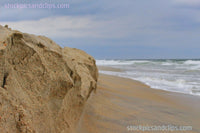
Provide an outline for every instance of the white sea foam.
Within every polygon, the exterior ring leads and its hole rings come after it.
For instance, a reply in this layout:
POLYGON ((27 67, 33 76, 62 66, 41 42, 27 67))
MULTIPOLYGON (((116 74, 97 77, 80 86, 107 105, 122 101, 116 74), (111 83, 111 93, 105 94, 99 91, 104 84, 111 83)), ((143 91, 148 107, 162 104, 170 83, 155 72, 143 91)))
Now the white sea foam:
POLYGON ((200 61, 198 60, 188 60, 184 62, 184 64, 191 65, 200 65, 200 61))
POLYGON ((165 62, 163 62, 162 65, 167 66, 173 65, 173 63, 165 62))
POLYGON ((121 65, 119 66, 124 65, 131 65, 137 63, 147 63, 151 61, 140 60, 136 61, 138 60, 133 61, 119 60, 97 60, 96 64, 100 66, 104 66, 104 65, 108 66, 121 65))
POLYGON ((196 95, 200 95, 200 60, 127 60, 97 60, 97 65, 115 67, 119 68, 124 71, 117 72, 109 71, 100 71, 100 73, 102 73, 128 78, 140 81, 148 85, 153 88, 157 89, 161 89, 175 92, 179 92, 183 93, 196 95))

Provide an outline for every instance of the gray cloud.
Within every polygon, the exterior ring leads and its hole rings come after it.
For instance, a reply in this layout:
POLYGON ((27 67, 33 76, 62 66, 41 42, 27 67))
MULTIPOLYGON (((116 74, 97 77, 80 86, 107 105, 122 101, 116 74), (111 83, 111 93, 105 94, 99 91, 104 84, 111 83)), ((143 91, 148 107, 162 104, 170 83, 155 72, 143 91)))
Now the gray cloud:
MULTIPOLYGON (((173 55, 175 57, 179 48, 184 49, 181 54, 183 55, 186 48, 200 48, 200 41, 198 36, 200 32, 200 11, 197 7, 200 1, 198 0, 171 0, 167 1, 155 0, 148 1, 140 0, 132 0, 122 1, 118 0, 114 1, 108 0, 95 1, 89 0, 84 1, 80 0, 74 1, 70 0, 70 10, 43 10, 21 9, 5 10, 1 7, 0 24, 8 24, 11 28, 20 30, 24 32, 32 33, 40 35, 44 35, 54 39, 57 42, 63 46, 69 45, 83 48, 87 48, 92 45, 97 48, 104 48, 116 46, 120 48, 125 47, 129 47, 129 55, 135 47, 138 51, 137 53, 141 53, 145 51, 144 48, 148 49, 148 53, 156 53, 156 48, 160 49, 159 53, 164 53, 165 48, 172 49, 177 48, 173 55)), ((200 55, 194 55, 191 57, 198 56, 200 55)))

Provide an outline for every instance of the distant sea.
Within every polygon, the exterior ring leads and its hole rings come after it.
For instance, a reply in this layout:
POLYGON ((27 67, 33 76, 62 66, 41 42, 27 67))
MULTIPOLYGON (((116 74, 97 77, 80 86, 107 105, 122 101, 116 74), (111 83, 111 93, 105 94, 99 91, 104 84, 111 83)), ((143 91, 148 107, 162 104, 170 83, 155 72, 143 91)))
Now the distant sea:
POLYGON ((170 91, 183 93, 187 94, 198 95, 200 96, 200 60, 193 60, 195 59, 187 60, 183 59, 179 60, 175 59, 172 59, 168 60, 97 60, 97 65, 100 66, 104 66, 121 69, 122 70, 118 72, 116 71, 104 71, 100 70, 100 73, 104 73, 105 74, 128 78, 140 81, 148 85, 152 88, 156 89, 160 89, 170 91))

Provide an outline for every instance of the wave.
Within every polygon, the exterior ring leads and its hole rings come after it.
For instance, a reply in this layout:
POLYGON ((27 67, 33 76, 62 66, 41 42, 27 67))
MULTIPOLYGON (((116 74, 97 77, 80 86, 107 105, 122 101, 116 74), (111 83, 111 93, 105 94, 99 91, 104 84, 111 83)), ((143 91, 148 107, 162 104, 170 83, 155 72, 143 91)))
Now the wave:
POLYGON ((188 60, 184 62, 184 65, 187 65, 188 68, 192 70, 200 70, 200 61, 188 60))
POLYGON ((167 80, 162 78, 148 77, 135 77, 125 74, 127 73, 118 72, 104 71, 100 71, 100 73, 107 74, 107 75, 111 75, 120 77, 127 78, 139 81, 151 87, 151 88, 158 89, 162 89, 162 90, 175 92, 187 94, 196 95, 200 96, 200 84, 195 82, 190 84, 185 80, 183 79, 177 79, 173 81, 174 80, 167 80))
POLYGON ((138 63, 147 63, 151 61, 141 60, 136 61, 138 60, 136 60, 132 61, 134 60, 129 61, 123 60, 97 60, 96 63, 97 65, 102 66, 103 65, 104 67, 104 65, 108 66, 113 65, 130 65, 138 63))
POLYGON ((195 70, 200 70, 200 60, 183 60, 185 61, 181 60, 97 60, 96 64, 99 66, 130 66, 132 65, 137 66, 138 65, 142 66, 140 65, 152 66, 152 65, 156 66, 175 67, 178 69, 195 70))
POLYGON ((121 69, 124 70, 119 72, 109 71, 100 71, 100 73, 104 73, 105 74, 128 78, 140 81, 148 85, 153 88, 157 89, 161 89, 171 91, 184 93, 196 95, 200 95, 200 60, 97 60, 97 65, 102 66, 107 66, 111 67, 116 68, 116 67, 121 69))
POLYGON ((198 60, 188 60, 184 62, 184 64, 189 65, 200 65, 200 61, 198 60))
POLYGON ((175 65, 173 63, 167 62, 163 62, 162 65, 167 66, 175 65))

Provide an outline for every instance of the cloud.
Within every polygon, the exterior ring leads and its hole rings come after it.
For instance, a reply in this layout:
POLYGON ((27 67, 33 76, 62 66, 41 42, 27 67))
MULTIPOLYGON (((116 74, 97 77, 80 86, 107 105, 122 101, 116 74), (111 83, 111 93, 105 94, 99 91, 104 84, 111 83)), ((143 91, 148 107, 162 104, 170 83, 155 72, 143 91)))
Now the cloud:
MULTIPOLYGON (((159 18, 164 16, 154 9, 154 5, 149 1, 143 3, 137 0, 133 2, 132 0, 128 0, 122 3, 118 0, 112 3, 113 2, 102 0, 104 1, 92 2, 87 3, 79 0, 75 2, 70 1, 70 9, 65 11, 61 10, 40 10, 22 9, 10 10, 2 11, 0 15, 1 20, 0 21, 1 24, 8 24, 11 28, 20 30, 24 32, 47 36, 53 38, 91 38, 100 38, 105 39, 109 38, 116 39, 122 38, 124 39, 135 38, 143 35, 148 36, 157 33, 159 29, 156 27, 164 27, 162 23, 159 20, 159 18)), ((164 2, 159 2, 164 5, 164 2)))
POLYGON ((91 33, 89 33, 83 34, 83 31, 90 28, 92 23, 92 21, 90 17, 79 17, 81 18, 75 17, 66 16, 63 16, 59 17, 50 17, 44 18, 37 20, 22 21, 14 22, 1 22, 1 24, 8 24, 12 29, 16 29, 24 32, 31 33, 39 35, 44 35, 54 37, 81 37, 86 36, 91 33))
MULTIPOLYGON (((167 46, 170 49, 167 53, 174 49, 176 46, 177 50, 190 48, 197 49, 200 47, 199 33, 200 29, 200 0, 165 0, 167 1, 155 0, 148 1, 140 0, 127 0, 123 2, 120 0, 113 1, 107 0, 96 1, 86 0, 77 0, 75 1, 69 0, 70 5, 69 9, 52 10, 42 9, 6 9, 2 7, 0 9, 0 24, 3 25, 8 24, 12 29, 16 29, 25 32, 33 34, 42 35, 49 37, 62 46, 69 46, 83 49, 95 55, 99 54, 99 57, 103 56, 101 49, 107 49, 108 53, 105 57, 111 55, 113 50, 118 52, 112 53, 118 55, 121 50, 121 54, 137 55, 142 55, 147 52, 145 50, 152 48, 147 56, 152 57, 157 47, 162 48, 160 53, 164 53, 167 46), (137 48, 137 46, 141 46, 141 48, 137 48)), ((35 0, 30 2, 36 2, 41 0, 35 0)), ((3 1, 7 3, 7 1, 3 0, 0 3, 3 1)), ((200 54, 193 54, 196 56, 200 54)), ((59 1, 57 0, 50 0, 53 1, 59 1)), ((58 0, 61 1, 66 1, 64 0, 58 0)))
POLYGON ((16 29, 21 31, 23 32, 35 34, 39 35, 43 35, 55 38, 78 38, 82 37, 95 38, 118 38, 126 36, 129 34, 129 31, 120 31, 120 29, 128 29, 128 26, 126 21, 120 21, 119 19, 111 20, 99 20, 95 18, 97 17, 91 16, 59 16, 55 17, 50 17, 44 18, 37 20, 20 21, 14 22, 10 21, 4 22, 0 22, 3 25, 8 24, 12 29, 16 29))
MULTIPOLYGON (((153 3, 149 1, 145 2, 138 0, 126 2, 120 4, 120 1, 112 3, 104 0, 100 3, 91 2, 89 7, 85 2, 80 2, 71 3, 71 11, 70 10, 63 14, 61 10, 11 10, 8 12, 3 12, 3 17, 9 16, 8 18, 14 17, 14 20, 5 19, 0 21, 0 23, 4 25, 7 24, 12 28, 25 32, 40 35, 44 35, 51 38, 55 40, 64 40, 68 39, 75 40, 86 40, 85 43, 89 43, 91 39, 93 44, 105 45, 109 44, 110 46, 111 42, 106 40, 112 40, 112 44, 119 45, 129 44, 132 45, 136 44, 153 45, 174 45, 172 42, 175 40, 182 40, 183 37, 188 36, 188 38, 195 38, 198 33, 199 29, 199 11, 193 10, 188 11, 187 9, 174 7, 174 3, 167 1, 153 0, 153 3), (104 9, 93 10, 98 5, 102 5, 99 7, 103 8, 104 4, 104 9), (171 40, 170 44, 164 44, 164 42, 167 42, 171 40), (85 14, 79 13, 86 9, 85 14), (104 42, 99 43, 101 38, 104 42), (83 7, 79 9, 77 12, 77 7, 83 7), (158 8, 157 4, 158 5, 163 8, 158 8), (76 12, 75 16, 72 12, 76 12), (18 20, 19 16, 21 16, 20 20, 18 20), (82 6, 85 4, 87 6, 82 6), (111 12, 106 12, 109 10, 111 12), (16 11, 17 13, 13 15, 16 11), (19 13, 21 15, 16 15, 19 13), (91 5, 91 9, 89 8, 91 5)), ((176 4, 186 2, 183 0, 170 0, 177 3, 176 4)), ((176 43, 175 45, 181 44, 183 43, 176 43)))
POLYGON ((104 0, 100 1, 83 0, 85 1, 79 0, 74 1, 70 0, 24 0, 17 0, 19 1, 13 0, 1 0, 0 3, 0 15, 1 21, 10 21, 29 20, 37 20, 45 17, 60 16, 76 16, 95 15, 103 14, 105 13, 104 10, 106 11, 106 14, 109 14, 108 9, 114 6, 114 4, 107 4, 105 3, 110 3, 104 0), (5 5, 10 4, 25 4, 23 3, 30 4, 39 4, 43 3, 52 4, 59 4, 57 3, 64 4, 68 4, 70 5, 69 8, 53 9, 45 9, 37 8, 39 9, 29 8, 20 8, 22 9, 17 8, 11 9, 13 8, 5 8, 5 5))

